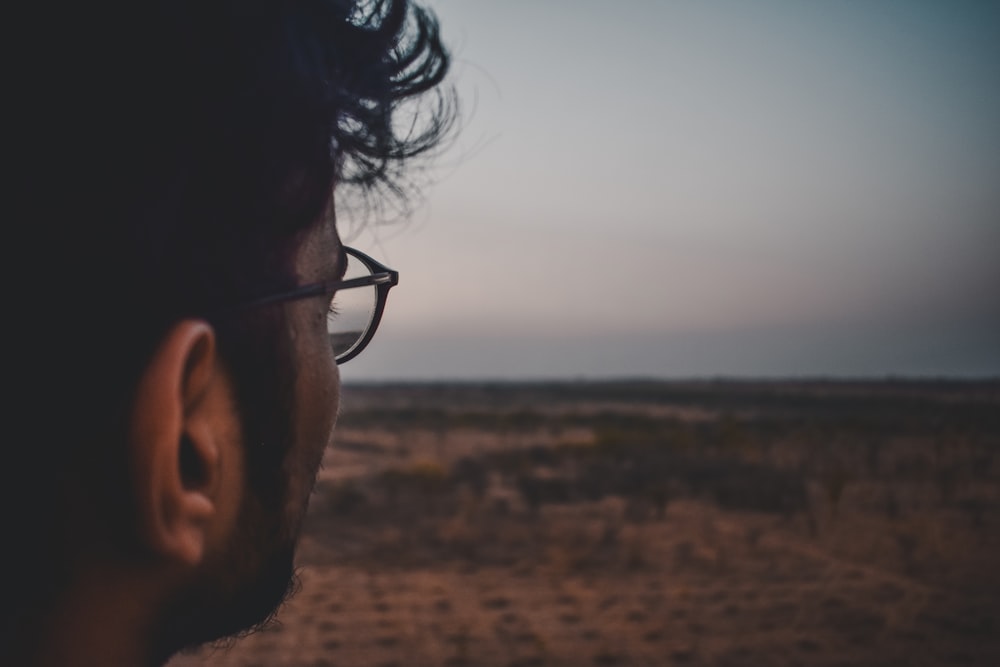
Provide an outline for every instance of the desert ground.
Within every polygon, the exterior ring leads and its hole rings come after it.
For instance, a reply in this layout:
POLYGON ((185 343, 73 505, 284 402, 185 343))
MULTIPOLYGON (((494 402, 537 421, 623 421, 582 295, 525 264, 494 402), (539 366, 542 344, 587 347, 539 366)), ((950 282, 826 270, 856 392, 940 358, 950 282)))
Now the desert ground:
POLYGON ((578 382, 522 384, 411 384, 347 386, 337 439, 324 458, 299 554, 301 587, 270 627, 233 644, 175 657, 169 667, 221 666, 484 667, 727 665, 1000 665, 1000 382, 886 381, 874 382, 578 382))

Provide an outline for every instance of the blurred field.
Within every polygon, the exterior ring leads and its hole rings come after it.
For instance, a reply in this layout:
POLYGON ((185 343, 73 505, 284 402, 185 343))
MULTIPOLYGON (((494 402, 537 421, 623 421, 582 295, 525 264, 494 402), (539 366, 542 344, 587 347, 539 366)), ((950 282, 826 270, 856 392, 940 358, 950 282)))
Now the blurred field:
POLYGON ((347 386, 337 441, 325 457, 300 554, 302 590, 281 612, 278 624, 229 648, 175 658, 171 666, 226 665, 504 667, 678 665, 998 665, 1000 657, 1000 382, 730 382, 347 386))

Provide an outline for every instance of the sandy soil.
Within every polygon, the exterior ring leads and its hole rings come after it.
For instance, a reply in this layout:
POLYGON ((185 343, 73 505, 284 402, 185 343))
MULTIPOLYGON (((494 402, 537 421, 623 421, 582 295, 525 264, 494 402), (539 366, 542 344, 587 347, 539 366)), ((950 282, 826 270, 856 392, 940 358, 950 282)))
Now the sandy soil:
MULTIPOLYGON (((992 453, 1000 444, 990 406, 999 406, 996 387, 906 387, 895 392, 883 386, 858 389, 897 401, 913 395, 959 406, 986 401, 984 410, 940 408, 934 433, 925 433, 920 408, 911 423, 885 406, 887 417, 857 426, 858 416, 849 410, 837 417, 851 427, 802 427, 799 422, 816 406, 781 410, 793 431, 736 419, 737 436, 705 446, 707 460, 761 463, 801 477, 806 493, 800 504, 774 512, 748 509, 674 487, 661 515, 642 498, 610 493, 598 499, 526 504, 511 475, 559 478, 570 464, 546 459, 527 472, 494 471, 491 454, 599 446, 603 432, 589 419, 611 413, 696 422, 773 412, 773 403, 720 409, 717 402, 671 404, 660 396, 645 413, 634 396, 601 402, 589 395, 574 412, 571 399, 554 400, 538 413, 561 416, 559 423, 494 427, 474 424, 484 410, 520 410, 525 403, 515 387, 458 406, 444 392, 391 386, 369 391, 347 406, 337 445, 329 452, 300 553, 301 591, 280 612, 277 625, 224 649, 209 648, 171 660, 170 667, 235 666, 429 666, 832 665, 1000 665, 1000 466, 992 453), (464 424, 427 426, 427 414, 412 416, 413 425, 386 426, 362 416, 375 405, 387 410, 448 409, 466 415, 464 424), (407 471, 435 497, 413 510, 414 499, 384 494, 387 471, 407 471), (470 457, 487 462, 487 483, 477 494, 456 482, 456 462, 470 457), (358 490, 363 501, 344 505, 345 489, 358 490)), ((836 387, 811 387, 811 400, 833 400, 846 390, 836 387)))

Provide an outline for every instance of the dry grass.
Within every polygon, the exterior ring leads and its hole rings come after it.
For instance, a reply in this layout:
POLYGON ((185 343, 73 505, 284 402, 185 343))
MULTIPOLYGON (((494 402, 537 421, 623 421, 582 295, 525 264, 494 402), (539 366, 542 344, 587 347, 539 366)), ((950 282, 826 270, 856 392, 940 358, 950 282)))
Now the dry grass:
POLYGON ((276 629, 249 637, 228 651, 177 657, 170 667, 205 665, 495 666, 768 665, 1000 665, 1000 470, 1000 388, 994 384, 813 384, 692 384, 349 388, 338 443, 328 454, 300 553, 303 591, 283 609, 276 629))

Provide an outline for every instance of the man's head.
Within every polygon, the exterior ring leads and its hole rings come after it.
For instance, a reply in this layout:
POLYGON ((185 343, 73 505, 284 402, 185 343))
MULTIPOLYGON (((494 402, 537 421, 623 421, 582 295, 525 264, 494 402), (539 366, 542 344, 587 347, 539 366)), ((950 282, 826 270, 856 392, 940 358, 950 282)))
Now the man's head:
POLYGON ((110 580, 107 605, 156 605, 146 622, 154 660, 183 645, 238 631, 268 616, 287 588, 298 523, 335 418, 340 382, 325 325, 330 294, 260 303, 261 297, 337 280, 346 260, 336 229, 334 187, 393 193, 404 161, 435 146, 453 118, 447 97, 434 93, 416 130, 395 116, 401 105, 435 89, 449 64, 432 17, 404 0, 148 0, 141 2, 70 3, 28 11, 19 23, 29 67, 8 77, 15 139, 8 163, 19 173, 10 187, 9 262, 5 374, 17 399, 7 405, 7 463, 2 474, 4 523, 15 540, 4 631, 38 633, 70 591, 92 594, 110 580))

